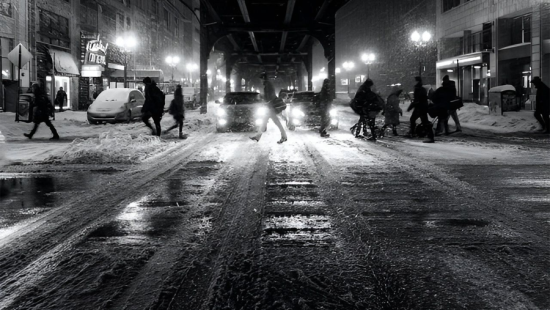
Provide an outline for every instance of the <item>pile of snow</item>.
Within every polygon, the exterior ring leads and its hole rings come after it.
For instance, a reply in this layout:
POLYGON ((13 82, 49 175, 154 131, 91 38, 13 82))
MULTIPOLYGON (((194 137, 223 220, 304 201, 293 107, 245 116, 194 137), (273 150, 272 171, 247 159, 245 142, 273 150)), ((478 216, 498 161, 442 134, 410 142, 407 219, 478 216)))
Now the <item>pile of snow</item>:
POLYGON ((114 163, 127 164, 138 163, 149 157, 165 150, 175 143, 162 142, 157 136, 143 135, 133 136, 129 134, 111 131, 101 133, 98 138, 76 139, 59 155, 52 155, 46 160, 58 163, 85 164, 101 164, 114 163))

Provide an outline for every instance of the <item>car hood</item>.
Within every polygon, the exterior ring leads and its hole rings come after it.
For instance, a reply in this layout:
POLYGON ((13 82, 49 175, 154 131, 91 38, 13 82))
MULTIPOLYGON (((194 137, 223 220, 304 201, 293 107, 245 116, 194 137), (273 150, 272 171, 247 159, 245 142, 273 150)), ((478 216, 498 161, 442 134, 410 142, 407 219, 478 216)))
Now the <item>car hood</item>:
POLYGON ((91 110, 112 111, 117 111, 124 107, 125 103, 126 102, 118 101, 101 101, 95 100, 90 107, 91 110))

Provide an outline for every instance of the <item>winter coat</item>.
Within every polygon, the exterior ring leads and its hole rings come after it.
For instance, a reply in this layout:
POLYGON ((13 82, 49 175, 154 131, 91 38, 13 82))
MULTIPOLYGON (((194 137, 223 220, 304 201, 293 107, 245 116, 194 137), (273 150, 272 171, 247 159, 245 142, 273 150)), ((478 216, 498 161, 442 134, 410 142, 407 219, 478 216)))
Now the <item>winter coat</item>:
POLYGON ((416 84, 415 84, 413 97, 413 101, 407 110, 408 111, 412 110, 413 109, 417 109, 426 112, 428 108, 428 95, 426 90, 420 82, 416 84))
POLYGON ((35 97, 34 96, 33 123, 40 123, 45 121, 49 119, 49 117, 53 114, 54 108, 52 104, 50 99, 42 91, 38 91, 34 93, 35 97))
POLYGON ((453 89, 449 87, 441 86, 434 92, 431 99, 434 103, 435 107, 439 110, 449 110, 450 106, 450 102, 456 98, 456 94, 454 90, 453 89))
POLYGON ((65 100, 67 99, 67 95, 65 91, 59 90, 56 95, 55 100, 58 105, 60 105, 64 104, 65 100))
POLYGON ((370 87, 360 87, 356 94, 354 99, 353 99, 352 103, 355 102, 355 109, 353 106, 354 111, 357 110, 360 114, 367 115, 371 115, 371 117, 379 112, 384 109, 385 104, 383 99, 378 95, 371 90, 370 87))
POLYGON ((537 87, 536 96, 536 112, 543 114, 550 114, 550 88, 542 82, 538 82, 535 86, 537 87))
POLYGON ((399 119, 399 115, 402 114, 402 110, 399 106, 399 95, 402 91, 397 91, 393 93, 388 97, 387 102, 384 108, 385 124, 388 125, 398 125, 400 124, 399 119))
POLYGON ((275 93, 275 90, 273 86, 270 81, 266 81, 265 83, 264 92, 264 100, 267 102, 269 102, 278 97, 276 95, 275 93))
POLYGON ((155 85, 157 84, 153 82, 145 87, 145 100, 144 104, 142 108, 142 113, 150 113, 154 115, 162 115, 164 108, 165 100, 165 96, 163 92, 155 85))
POLYGON ((171 102, 170 106, 169 107, 169 113, 174 116, 184 116, 185 112, 183 95, 182 93, 182 89, 178 87, 174 93, 174 98, 171 102))
POLYGON ((318 95, 318 99, 319 107, 321 111, 327 112, 330 110, 332 102, 332 96, 330 95, 329 84, 325 83, 322 88, 319 94, 318 95))

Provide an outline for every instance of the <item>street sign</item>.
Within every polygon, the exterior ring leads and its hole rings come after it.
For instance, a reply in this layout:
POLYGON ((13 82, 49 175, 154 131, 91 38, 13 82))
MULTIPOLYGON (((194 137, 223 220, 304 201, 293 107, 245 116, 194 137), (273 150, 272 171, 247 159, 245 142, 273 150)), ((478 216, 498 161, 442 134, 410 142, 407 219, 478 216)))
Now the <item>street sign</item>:
POLYGON ((20 42, 8 55, 8 59, 16 66, 20 68, 22 67, 30 61, 33 57, 33 56, 20 42))

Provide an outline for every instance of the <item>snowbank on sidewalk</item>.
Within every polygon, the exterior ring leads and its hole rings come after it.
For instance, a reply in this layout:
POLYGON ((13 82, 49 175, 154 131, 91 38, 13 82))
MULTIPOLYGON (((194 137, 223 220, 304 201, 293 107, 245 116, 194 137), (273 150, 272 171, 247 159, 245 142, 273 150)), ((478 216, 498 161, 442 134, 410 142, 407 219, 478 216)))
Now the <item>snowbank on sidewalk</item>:
POLYGON ((155 154, 161 152, 174 145, 175 142, 169 143, 162 142, 157 136, 144 135, 140 135, 136 137, 129 134, 111 131, 100 134, 98 138, 79 139, 75 139, 62 153, 48 157, 46 161, 58 163, 83 164, 97 164, 118 163, 127 164, 138 163, 155 154))

